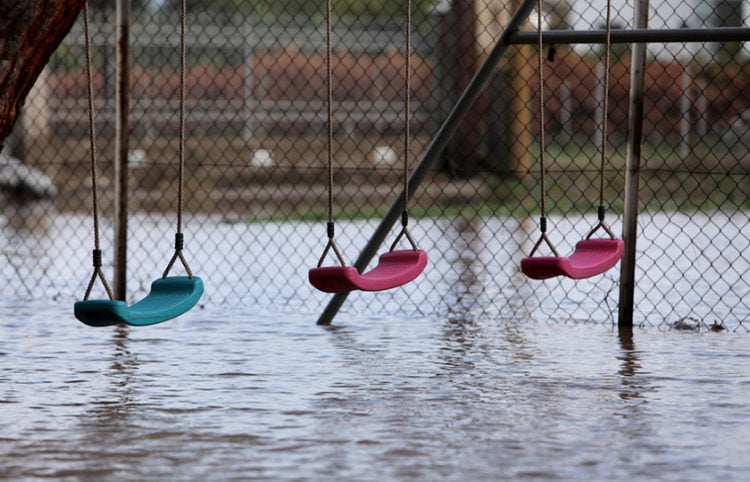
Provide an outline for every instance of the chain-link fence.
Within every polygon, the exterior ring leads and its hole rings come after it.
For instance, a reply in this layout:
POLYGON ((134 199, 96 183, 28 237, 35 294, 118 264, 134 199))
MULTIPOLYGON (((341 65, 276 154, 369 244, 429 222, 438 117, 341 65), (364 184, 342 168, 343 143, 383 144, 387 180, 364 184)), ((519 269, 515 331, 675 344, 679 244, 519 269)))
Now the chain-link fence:
MULTIPOLYGON (((185 226, 188 260, 207 285, 203 306, 318 314, 330 298, 307 284, 307 270, 315 266, 327 240, 327 126, 324 2, 194 1, 188 1, 187 112, 185 226)), ((538 237, 540 193, 538 116, 544 108, 547 158, 546 195, 550 237, 561 253, 569 252, 596 222, 604 90, 603 45, 558 45, 554 59, 545 63, 545 96, 540 104, 535 47, 513 46, 424 183, 412 194, 410 230, 431 260, 424 275, 408 286, 383 293, 352 293, 341 311, 381 317, 436 316, 612 322, 617 318, 619 267, 593 279, 533 281, 520 274, 519 264, 538 237)), ((749 271, 750 61, 748 44, 650 44, 646 70, 635 292, 635 321, 642 325, 711 327, 716 323, 734 330, 750 330, 749 271)), ((4 155, 1 296, 7 300, 54 299, 70 305, 82 296, 88 278, 92 243, 91 198, 83 31, 80 21, 54 56, 30 96, 4 155), (12 167, 11 154, 25 167, 12 167)), ((402 189, 405 40, 403 2, 351 2, 334 2, 333 39, 334 208, 338 244, 352 263, 402 189)), ((128 294, 133 299, 143 295, 171 256, 177 199, 179 18, 172 1, 134 2, 131 21, 128 183, 128 294)), ((410 165, 413 169, 517 5, 512 0, 414 1, 410 165)), ((115 36, 113 2, 103 2, 92 10, 103 245, 110 275, 114 203, 115 36)), ((630 46, 612 45, 605 200, 608 224, 620 235, 623 209, 630 67, 630 46)), ((748 26, 750 5, 739 0, 705 0, 689 3, 667 0, 651 3, 650 28, 748 26)), ((586 30, 604 27, 604 1, 546 1, 546 28, 586 30)), ((614 2, 614 28, 627 27, 633 18, 632 6, 614 2)))

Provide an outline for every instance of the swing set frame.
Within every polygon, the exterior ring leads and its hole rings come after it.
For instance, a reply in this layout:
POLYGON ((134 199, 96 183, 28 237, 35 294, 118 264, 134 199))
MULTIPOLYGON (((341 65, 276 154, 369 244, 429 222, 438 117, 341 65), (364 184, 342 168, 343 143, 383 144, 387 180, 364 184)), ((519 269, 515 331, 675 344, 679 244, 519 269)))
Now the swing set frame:
MULTIPOLYGON (((632 329, 633 321, 638 192, 641 155, 644 78, 647 43, 750 41, 750 27, 687 28, 675 29, 647 29, 649 0, 636 0, 632 28, 611 30, 610 44, 634 43, 632 58, 629 108, 623 229, 624 253, 621 263, 618 324, 621 329, 632 329)), ((495 44, 436 133, 420 161, 409 178, 407 192, 414 192, 426 177, 473 104, 495 74, 497 65, 511 45, 536 45, 539 39, 537 31, 520 31, 521 26, 527 21, 538 0, 523 0, 498 38, 495 44)), ((360 271, 364 270, 375 255, 401 214, 405 192, 401 192, 390 208, 361 252, 353 266, 360 271)), ((562 44, 605 44, 607 35, 606 30, 559 30, 541 32, 542 45, 552 46, 562 44)), ((334 294, 316 322, 319 325, 330 325, 348 296, 348 292, 334 294)))

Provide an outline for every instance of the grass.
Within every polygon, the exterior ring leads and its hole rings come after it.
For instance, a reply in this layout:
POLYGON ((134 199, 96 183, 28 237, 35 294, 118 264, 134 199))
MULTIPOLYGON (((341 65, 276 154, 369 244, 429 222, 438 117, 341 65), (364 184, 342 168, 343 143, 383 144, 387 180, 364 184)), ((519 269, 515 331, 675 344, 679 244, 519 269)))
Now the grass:
MULTIPOLYGON (((640 185, 640 210, 651 211, 709 212, 718 209, 736 210, 750 208, 750 182, 745 175, 699 175, 681 172, 661 172, 642 177, 640 185)), ((409 209, 410 218, 417 219, 505 216, 537 216, 541 210, 541 191, 539 181, 529 178, 523 180, 488 178, 487 185, 491 194, 483 198, 478 197, 459 203, 426 202, 417 195, 409 209)), ((596 186, 592 187, 590 172, 579 172, 547 179, 545 211, 549 215, 563 215, 573 212, 586 214, 596 212, 599 200, 596 186), (583 183, 587 188, 585 194, 579 188, 583 183)), ((326 222, 329 215, 325 206, 283 211, 276 211, 247 218, 241 221, 253 223, 276 222, 326 222)), ((383 218, 391 206, 390 202, 373 205, 336 207, 334 211, 335 220, 347 221, 383 218)), ((605 197, 605 205, 608 212, 622 212, 624 205, 622 194, 624 186, 624 176, 618 176, 608 182, 605 197)))
MULTIPOLYGON (((409 216, 414 219, 426 219, 468 217, 478 217, 524 215, 538 213, 540 207, 539 186, 535 179, 496 178, 492 177, 486 181, 490 194, 484 198, 477 196, 461 202, 429 202, 417 192, 409 208, 409 216)), ((548 186, 550 190, 547 196, 555 202, 548 201, 547 214, 559 214, 575 210, 584 212, 597 210, 598 197, 570 199, 565 196, 570 179, 565 182, 553 182, 548 186)), ((328 209, 323 205, 299 209, 261 213, 240 221, 254 223, 277 222, 325 222, 328 218, 328 209)), ((361 206, 335 206, 334 211, 334 220, 348 221, 383 218, 391 207, 392 199, 387 202, 361 206)))
MULTIPOLYGON (((644 163, 640 176, 639 202, 641 211, 679 211, 683 212, 750 209, 750 180, 744 172, 722 172, 720 167, 711 172, 701 172, 680 160, 672 146, 644 144, 642 151, 644 163)), ((451 181, 438 175, 428 179, 413 196, 409 211, 412 218, 437 218, 505 216, 537 216, 541 210, 541 177, 533 164, 529 173, 521 180, 507 173, 485 176, 481 192, 455 200, 443 195, 431 198, 428 193, 451 181)), ((550 215, 563 215, 574 212, 586 214, 596 212, 599 202, 599 151, 593 144, 574 141, 565 145, 549 144, 546 151, 548 161, 545 179, 545 212, 550 215)), ((624 206, 625 162, 625 149, 621 146, 608 154, 608 164, 605 168, 605 206, 608 212, 621 213, 624 206)), ((241 221, 254 223, 271 222, 325 222, 328 217, 326 205, 308 205, 254 215, 241 221)), ((365 205, 335 206, 334 216, 336 220, 382 219, 394 200, 388 199, 365 205)), ((710 152, 709 146, 697 146, 690 161, 700 168, 704 153, 710 152)), ((538 145, 530 147, 530 157, 538 160, 538 145)))
MULTIPOLYGON (((420 219, 428 218, 432 219, 444 217, 479 216, 489 216, 505 214, 511 214, 511 209, 496 203, 488 202, 479 206, 465 205, 435 205, 425 206, 418 204, 409 207, 409 218, 420 219)), ((310 208, 304 211, 277 212, 257 215, 245 220, 245 222, 257 223, 276 222, 327 222, 329 213, 325 207, 320 208, 310 208)), ((351 221, 384 218, 392 204, 382 204, 377 206, 342 207, 334 209, 334 220, 351 221)))

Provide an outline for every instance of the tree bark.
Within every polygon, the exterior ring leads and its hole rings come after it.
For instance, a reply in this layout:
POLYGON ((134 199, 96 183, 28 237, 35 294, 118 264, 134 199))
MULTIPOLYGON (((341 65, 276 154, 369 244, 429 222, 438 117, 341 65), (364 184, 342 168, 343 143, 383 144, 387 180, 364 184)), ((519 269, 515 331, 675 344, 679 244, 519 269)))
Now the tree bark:
POLYGON ((30 90, 52 54, 70 30, 79 13, 83 8, 85 0, 0 0, 0 148, 2 148, 5 138, 9 135, 30 90))

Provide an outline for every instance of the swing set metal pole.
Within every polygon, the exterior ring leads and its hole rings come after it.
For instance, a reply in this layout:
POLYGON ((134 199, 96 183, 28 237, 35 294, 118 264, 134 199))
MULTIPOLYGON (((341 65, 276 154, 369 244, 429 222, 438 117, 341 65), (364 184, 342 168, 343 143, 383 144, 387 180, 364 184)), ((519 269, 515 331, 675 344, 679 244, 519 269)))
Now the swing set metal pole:
MULTIPOLYGON (((637 232, 637 214, 643 106, 643 74, 646 56, 646 44, 653 42, 705 42, 750 41, 750 28, 744 27, 694 28, 680 29, 647 29, 649 0, 638 0, 635 7, 633 28, 611 30, 611 43, 634 43, 631 71, 631 94, 628 125, 631 134, 628 143, 623 232, 625 251, 621 265, 621 273, 618 324, 622 327, 632 326, 634 299, 635 243, 637 232)), ((471 106, 494 74, 495 67, 510 45, 537 44, 537 32, 519 31, 520 26, 525 22, 536 4, 536 0, 523 0, 487 57, 438 131, 409 180, 409 191, 413 193, 421 183, 457 129, 471 106)), ((383 219, 354 265, 360 272, 364 270, 400 216, 403 206, 403 191, 383 219)), ((596 44, 605 43, 606 30, 579 31, 559 30, 542 32, 542 42, 547 45, 580 43, 596 44)), ((317 321, 318 325, 330 325, 349 293, 335 294, 317 321)))
MULTIPOLYGON (((644 83, 647 45, 637 44, 632 47, 631 68, 631 75, 628 116, 628 141, 626 159, 625 190, 623 221, 623 238, 625 242, 625 250, 621 263, 619 300, 618 305, 618 325, 621 329, 632 328, 633 320, 636 252, 639 182, 641 159, 641 146, 643 130, 644 96, 644 83)), ((634 18, 633 23, 635 28, 646 28, 648 23, 649 0, 637 0, 634 9, 634 18)))
POLYGON ((115 181, 114 271, 113 286, 115 299, 125 301, 127 294, 127 237, 128 215, 128 166, 129 134, 128 122, 129 110, 129 56, 130 2, 126 0, 116 0, 117 37, 116 54, 117 65, 115 145, 114 173, 115 181))
MULTIPOLYGON (((421 160, 409 178, 409 192, 415 192, 458 128, 465 115, 496 72, 496 66, 510 45, 509 40, 512 33, 516 32, 527 19, 536 4, 536 0, 523 0, 487 57, 476 72, 452 110, 439 129, 421 160)), ((366 268, 402 213, 404 192, 402 191, 391 207, 362 251, 353 266, 361 272, 366 268)), ((330 325, 349 293, 340 293, 334 295, 317 321, 317 325, 330 325)))
MULTIPOLYGON (((723 42, 746 41, 750 38, 750 28, 746 27, 681 28, 677 29, 650 29, 643 27, 635 27, 631 29, 612 29, 610 41, 613 44, 695 42, 723 42)), ((606 40, 606 30, 549 30, 542 33, 542 43, 546 45, 567 44, 604 44, 606 40)), ((510 35, 508 43, 513 44, 536 45, 538 41, 537 33, 532 31, 517 31, 510 35)))

